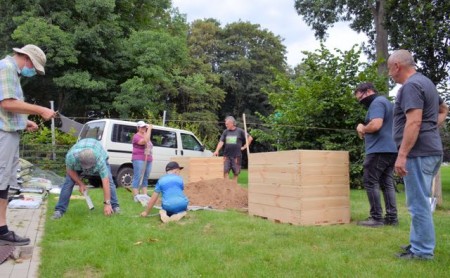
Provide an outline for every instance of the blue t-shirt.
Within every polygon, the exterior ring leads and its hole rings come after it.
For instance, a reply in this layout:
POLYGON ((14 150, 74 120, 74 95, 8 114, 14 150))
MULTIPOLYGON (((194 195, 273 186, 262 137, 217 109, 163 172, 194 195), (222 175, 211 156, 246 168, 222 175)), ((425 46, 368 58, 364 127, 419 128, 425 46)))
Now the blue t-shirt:
POLYGON ((162 208, 168 212, 173 213, 177 213, 188 210, 187 208, 189 201, 183 192, 184 188, 184 184, 183 180, 179 175, 173 174, 166 174, 159 179, 157 183, 155 188, 155 192, 162 194, 162 208))
POLYGON ((406 121, 406 113, 411 109, 422 109, 422 121, 417 140, 407 157, 416 157, 427 156, 442 155, 443 151, 441 139, 438 128, 438 122, 439 106, 442 101, 435 86, 432 81, 420 73, 416 73, 407 79, 407 80, 399 90, 396 98, 394 110, 394 140, 399 148, 403 138, 403 134, 406 121))
POLYGON ((377 132, 373 133, 366 133, 364 137, 365 139, 365 150, 366 154, 377 153, 397 153, 397 148, 394 141, 392 134, 393 120, 393 105, 386 97, 382 96, 377 96, 372 102, 369 107, 368 111, 366 115, 365 122, 368 123, 372 120, 378 118, 383 119, 383 123, 381 128, 377 132))

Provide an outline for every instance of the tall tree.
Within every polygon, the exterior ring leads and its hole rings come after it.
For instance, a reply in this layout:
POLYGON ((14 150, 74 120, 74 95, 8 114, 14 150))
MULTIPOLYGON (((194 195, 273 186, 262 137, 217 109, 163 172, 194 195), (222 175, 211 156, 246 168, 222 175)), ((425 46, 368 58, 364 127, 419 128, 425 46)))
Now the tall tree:
POLYGON ((389 31, 390 35, 390 44, 395 49, 401 48, 411 50, 420 66, 422 72, 426 75, 436 84, 447 81, 449 76, 450 68, 450 1, 442 0, 429 1, 407 0, 392 0, 388 2, 386 27, 389 31))
MULTIPOLYGON (((369 38, 369 46, 366 50, 370 58, 374 57, 374 52, 370 46, 375 44, 375 57, 380 62, 386 61, 388 54, 388 49, 406 48, 412 51, 418 60, 421 68, 436 84, 446 82, 448 77, 450 57, 449 44, 450 26, 449 14, 450 6, 449 1, 444 0, 424 1, 412 0, 367 0, 363 1, 357 0, 295 0, 295 7, 298 14, 302 15, 307 24, 313 28, 318 38, 324 38, 328 28, 338 21, 351 21, 350 27, 355 31, 365 33, 369 38)), ((380 63, 378 73, 386 73, 386 63, 380 63)))
POLYGON ((274 78, 277 71, 285 72, 286 68, 285 56, 286 50, 282 43, 282 39, 266 29, 261 29, 260 25, 241 21, 229 24, 220 32, 220 41, 218 57, 218 63, 217 71, 222 75, 222 82, 221 87, 226 93, 225 102, 222 107, 221 116, 230 115, 239 115, 243 113, 252 114, 256 112, 266 115, 271 112, 271 107, 267 100, 267 96, 263 91, 265 87, 269 86, 274 78))
MULTIPOLYGON (((316 37, 323 40, 326 36, 327 29, 335 23, 341 21, 351 21, 350 27, 357 32, 363 32, 369 36, 369 45, 375 45, 375 57, 378 62, 378 74, 387 74, 387 67, 386 63, 388 56, 388 36, 384 25, 386 9, 386 0, 367 0, 363 1, 357 0, 295 0, 295 8, 298 14, 302 16, 306 23, 314 29, 316 37)), ((367 50, 369 55, 374 59, 373 48, 369 47, 367 50)))

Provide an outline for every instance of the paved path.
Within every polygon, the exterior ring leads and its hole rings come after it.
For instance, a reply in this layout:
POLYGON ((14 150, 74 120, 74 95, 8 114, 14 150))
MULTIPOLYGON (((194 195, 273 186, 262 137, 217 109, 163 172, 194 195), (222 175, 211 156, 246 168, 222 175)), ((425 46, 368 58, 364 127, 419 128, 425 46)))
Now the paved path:
POLYGON ((40 242, 43 235, 47 204, 47 200, 44 200, 40 207, 37 209, 7 209, 7 214, 8 228, 14 231, 19 235, 29 237, 31 242, 26 246, 17 246, 16 249, 15 254, 21 256, 15 260, 10 258, 0 265, 0 278, 27 278, 38 277, 38 270, 40 262, 40 242))

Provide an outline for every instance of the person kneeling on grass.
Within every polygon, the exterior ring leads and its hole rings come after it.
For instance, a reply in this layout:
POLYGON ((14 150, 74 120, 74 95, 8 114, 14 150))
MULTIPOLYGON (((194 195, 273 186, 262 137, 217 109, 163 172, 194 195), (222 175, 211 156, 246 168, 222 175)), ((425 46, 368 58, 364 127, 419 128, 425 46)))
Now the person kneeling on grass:
POLYGON ((162 222, 177 221, 184 217, 186 214, 187 208, 189 201, 183 191, 184 189, 184 184, 183 180, 179 174, 182 169, 177 162, 169 162, 166 166, 166 172, 167 174, 160 178, 157 183, 153 194, 152 195, 144 212, 140 214, 142 217, 146 217, 155 204, 161 192, 162 195, 162 210, 159 212, 162 222))

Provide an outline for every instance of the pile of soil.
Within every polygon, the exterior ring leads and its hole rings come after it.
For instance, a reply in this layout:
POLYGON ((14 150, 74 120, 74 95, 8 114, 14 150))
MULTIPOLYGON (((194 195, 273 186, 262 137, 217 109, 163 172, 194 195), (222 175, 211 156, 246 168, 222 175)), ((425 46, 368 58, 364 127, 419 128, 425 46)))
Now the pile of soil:
POLYGON ((211 180, 205 180, 186 184, 184 191, 190 201, 189 205, 194 206, 209 206, 216 209, 247 208, 248 206, 248 194, 247 190, 239 186, 236 181, 225 179, 215 179, 211 180))

